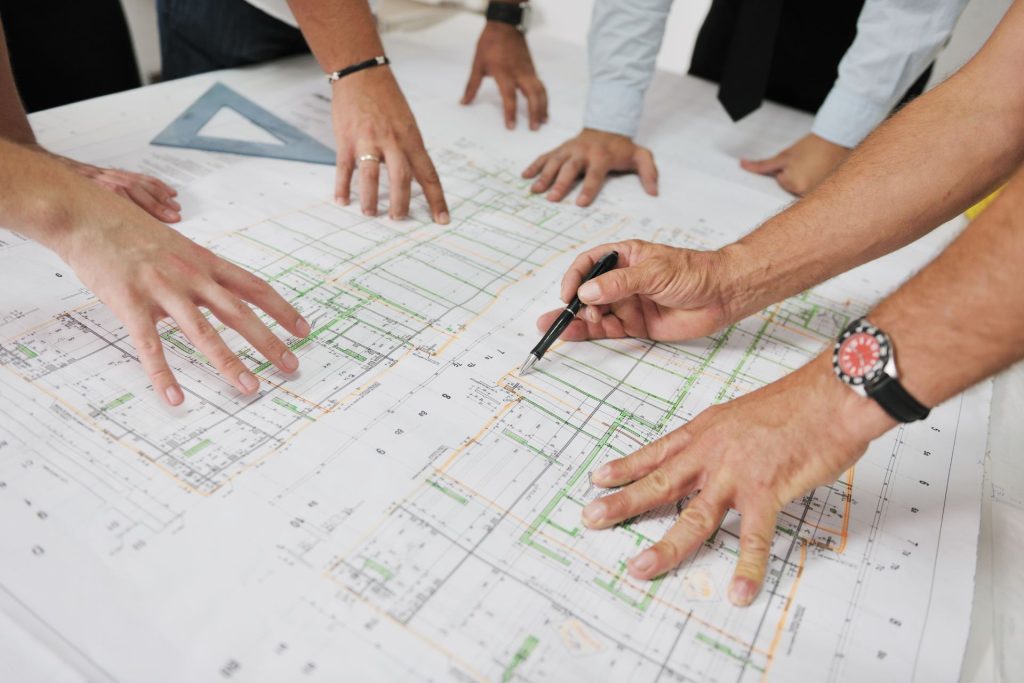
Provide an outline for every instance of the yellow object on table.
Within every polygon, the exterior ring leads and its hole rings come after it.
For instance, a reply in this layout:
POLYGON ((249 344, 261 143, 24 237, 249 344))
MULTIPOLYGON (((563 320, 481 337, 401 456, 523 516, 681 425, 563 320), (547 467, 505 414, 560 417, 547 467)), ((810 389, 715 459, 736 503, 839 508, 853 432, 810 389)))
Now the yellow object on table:
POLYGON ((965 211, 965 215, 969 220, 973 220, 978 216, 992 203, 1002 190, 1002 186, 965 211))

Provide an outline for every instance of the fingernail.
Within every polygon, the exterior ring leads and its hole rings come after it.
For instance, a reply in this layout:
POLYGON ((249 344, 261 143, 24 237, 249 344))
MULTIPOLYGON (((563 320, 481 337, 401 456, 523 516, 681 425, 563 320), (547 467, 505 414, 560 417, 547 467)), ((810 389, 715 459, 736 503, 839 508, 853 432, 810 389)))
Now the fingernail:
POLYGON ((585 316, 588 321, 592 323, 596 323, 600 322, 601 318, 601 314, 597 308, 591 306, 587 306, 584 310, 585 316))
POLYGON ((657 556, 653 550, 649 549, 629 561, 629 569, 635 574, 646 574, 652 570, 656 564, 657 556))
POLYGON ((509 131, 510 130, 514 129, 514 123, 510 122, 506 122, 506 127, 509 131))
POLYGON ((299 364, 295 355, 289 350, 281 354, 281 364, 284 370, 291 372, 297 369, 299 364))
POLYGON ((337 195, 334 200, 337 205, 344 206, 348 206, 350 202, 348 198, 342 197, 337 195))
POLYGON ((183 402, 184 398, 182 391, 178 385, 170 385, 165 390, 165 396, 169 404, 176 406, 183 402))
POLYGON ((598 298, 600 295, 600 288, 593 280, 585 283, 579 288, 577 293, 581 300, 592 300, 598 298))
POLYGON ((598 468, 592 473, 592 480, 596 481, 600 480, 603 481, 609 479, 613 473, 610 464, 605 463, 598 468))
POLYGON ((437 222, 440 224, 445 225, 449 224, 450 220, 450 214, 446 211, 442 211, 437 218, 437 222))
POLYGON ((586 525, 592 527, 600 523, 604 518, 606 512, 604 503, 598 499, 585 506, 582 512, 582 518, 586 525))
POLYGON ((311 329, 309 324, 303 317, 299 317, 296 321, 295 326, 299 336, 304 338, 310 334, 311 329))
POLYGON ((180 211, 181 207, 180 203, 173 199, 168 199, 167 201, 171 206, 173 208, 177 211, 180 211))
POLYGON ((244 371, 238 374, 238 380, 239 382, 247 393, 251 393, 257 390, 259 386, 259 381, 253 374, 248 371, 244 371))
POLYGON ((174 220, 178 218, 178 214, 174 211, 169 209, 162 210, 162 215, 169 220, 174 220))
POLYGON ((364 216, 371 217, 375 217, 376 215, 376 210, 366 209, 364 209, 363 212, 364 216))
POLYGON ((745 577, 734 577, 730 584, 728 592, 728 598, 734 605, 744 607, 751 604, 757 592, 758 588, 754 581, 745 577))

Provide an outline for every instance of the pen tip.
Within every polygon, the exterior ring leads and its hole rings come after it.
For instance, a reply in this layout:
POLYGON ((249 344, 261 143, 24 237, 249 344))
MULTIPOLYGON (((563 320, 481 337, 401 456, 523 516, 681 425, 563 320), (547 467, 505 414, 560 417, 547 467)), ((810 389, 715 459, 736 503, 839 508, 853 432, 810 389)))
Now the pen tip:
POLYGON ((534 365, 538 361, 537 357, 531 354, 528 357, 519 370, 518 375, 522 376, 530 372, 534 365))

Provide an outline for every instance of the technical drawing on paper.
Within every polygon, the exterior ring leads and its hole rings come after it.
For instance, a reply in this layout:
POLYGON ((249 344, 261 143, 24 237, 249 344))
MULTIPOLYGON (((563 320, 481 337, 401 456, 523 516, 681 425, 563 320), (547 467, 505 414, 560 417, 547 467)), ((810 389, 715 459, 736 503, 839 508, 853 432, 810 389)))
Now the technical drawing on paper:
MULTIPOLYGON (((579 524, 580 507, 599 494, 587 475, 603 462, 629 453, 716 404, 766 384, 811 359, 872 302, 852 297, 842 278, 774 306, 709 338, 674 345, 631 340, 559 345, 524 379, 512 371, 536 337, 532 322, 552 301, 566 258, 588 243, 639 236, 691 247, 714 247, 727 239, 696 211, 667 226, 614 210, 585 211, 532 198, 508 164, 484 163, 470 144, 434 152, 456 220, 449 226, 373 219, 325 202, 275 212, 211 238, 207 246, 272 282, 310 321, 314 332, 305 340, 287 339, 303 365, 296 377, 284 377, 230 331, 225 337, 264 383, 258 396, 244 398, 223 382, 175 326, 161 324, 167 355, 187 395, 184 407, 169 410, 153 397, 121 324, 65 274, 49 285, 55 308, 33 309, 24 295, 6 293, 0 303, 0 514, 6 519, 0 585, 44 622, 52 639, 72 643, 94 675, 122 680, 333 680, 337 679, 735 681, 767 678, 813 680, 907 679, 958 666, 963 643, 937 623, 935 577, 947 571, 968 591, 974 559, 940 551, 953 513, 975 520, 980 469, 962 463, 983 452, 988 406, 984 387, 939 407, 926 423, 900 428, 875 443, 864 460, 834 483, 790 504, 779 517, 766 589, 750 609, 734 609, 723 595, 737 554, 738 516, 731 512, 718 532, 679 569, 648 583, 627 576, 624 561, 664 533, 678 508, 658 510, 605 532, 587 531, 579 524), (79 588, 54 580, 75 575, 79 588)), ((31 269, 30 279, 59 268, 38 248, 5 232, 0 252, 5 267, 31 269)))

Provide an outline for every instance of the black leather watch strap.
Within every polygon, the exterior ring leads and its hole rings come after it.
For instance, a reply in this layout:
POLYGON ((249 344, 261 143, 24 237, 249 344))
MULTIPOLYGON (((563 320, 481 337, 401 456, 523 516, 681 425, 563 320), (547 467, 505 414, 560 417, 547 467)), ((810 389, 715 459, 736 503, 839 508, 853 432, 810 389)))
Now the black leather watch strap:
POLYGON ((878 403, 890 416, 899 421, 906 423, 924 419, 929 415, 930 410, 915 399, 900 383, 897 379, 883 373, 878 380, 865 386, 866 393, 878 403))
POLYGON ((499 2, 492 0, 489 4, 486 11, 486 19, 489 21, 494 21, 511 25, 523 31, 523 15, 524 11, 519 2, 499 2))

